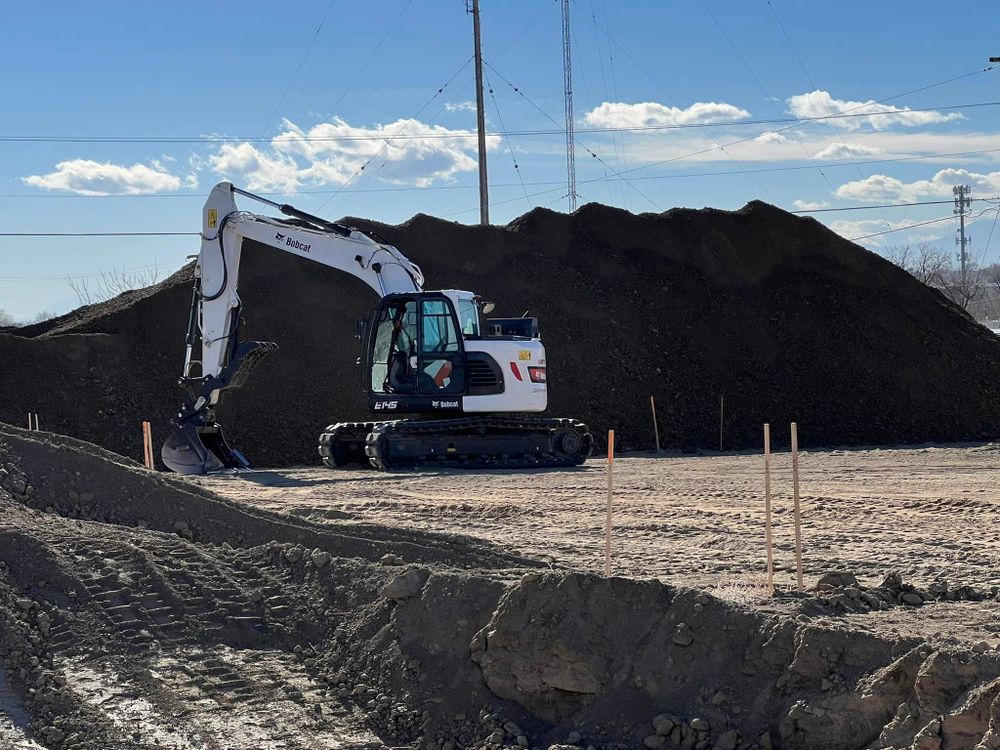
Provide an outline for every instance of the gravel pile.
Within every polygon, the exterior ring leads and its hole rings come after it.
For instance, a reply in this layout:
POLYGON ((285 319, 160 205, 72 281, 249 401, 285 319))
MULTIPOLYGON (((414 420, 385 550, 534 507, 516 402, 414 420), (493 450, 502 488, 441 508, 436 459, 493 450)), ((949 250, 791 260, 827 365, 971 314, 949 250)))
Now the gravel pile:
MULTIPOLYGON (((672 449, 718 448, 720 398, 724 398, 723 445, 730 449, 759 446, 761 423, 771 421, 776 444, 787 442, 787 423, 797 419, 804 446, 908 443, 986 439, 1000 435, 1000 340, 943 297, 879 257, 835 235, 813 219, 799 218, 757 201, 737 212, 677 209, 660 214, 637 215, 592 203, 569 216, 538 208, 503 227, 466 226, 420 215, 397 227, 350 219, 395 244, 425 269, 429 288, 469 288, 497 302, 496 316, 537 315, 549 359, 550 414, 584 419, 599 436, 614 427, 621 449, 649 448, 654 445, 648 396, 657 398, 662 445, 672 449)), ((149 418, 159 443, 181 398, 175 382, 181 367, 191 276, 186 269, 159 285, 40 324, 0 335, 0 419, 19 425, 28 411, 40 413, 43 427, 92 441, 136 459, 141 457, 140 421, 149 418)), ((278 342, 280 350, 260 366, 244 389, 230 394, 219 413, 234 443, 259 466, 316 462, 315 440, 325 424, 366 416, 353 324, 373 306, 373 295, 361 282, 276 250, 247 248, 240 292, 245 306, 246 338, 278 342)))

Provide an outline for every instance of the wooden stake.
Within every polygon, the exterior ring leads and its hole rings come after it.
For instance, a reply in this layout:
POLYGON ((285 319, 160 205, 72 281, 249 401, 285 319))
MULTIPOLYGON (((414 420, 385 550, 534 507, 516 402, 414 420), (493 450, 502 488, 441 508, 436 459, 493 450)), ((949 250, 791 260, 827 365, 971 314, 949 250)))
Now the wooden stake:
POLYGON ((800 592, 804 590, 802 556, 801 518, 799 492, 798 453, 797 425, 794 421, 791 425, 791 445, 793 480, 793 490, 796 556, 797 576, 797 587, 800 592))
POLYGON ((655 439, 656 451, 660 453, 660 442, 658 432, 657 419, 656 415, 655 400, 651 394, 650 400, 655 439))
POLYGON ((765 486, 765 529, 767 572, 767 586, 769 595, 774 595, 773 570, 773 552, 771 506, 770 458, 770 431, 769 424, 765 423, 763 427, 764 431, 765 486))
POLYGON ((144 462, 147 469, 154 469, 152 446, 151 427, 148 421, 142 421, 143 440, 144 462))
POLYGON ((36 412, 34 416, 35 420, 35 425, 34 427, 35 431, 40 431, 39 420, 39 414, 37 413, 36 412))
POLYGON ((609 430, 608 439, 607 476, 608 481, 606 515, 605 534, 605 548, 604 571, 605 576, 611 576, 611 553, 612 507, 613 472, 614 450, 614 430, 609 430))
POLYGON ((31 412, 28 412, 27 417, 27 428, 29 431, 33 430, 33 416, 31 412))

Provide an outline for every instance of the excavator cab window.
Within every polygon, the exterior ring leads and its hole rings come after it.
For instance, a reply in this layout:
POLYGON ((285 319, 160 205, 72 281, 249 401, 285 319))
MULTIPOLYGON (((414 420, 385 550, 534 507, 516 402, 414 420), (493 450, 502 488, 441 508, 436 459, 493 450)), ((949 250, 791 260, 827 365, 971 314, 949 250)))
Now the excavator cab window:
POLYGON ((454 313, 448 300, 443 298, 422 299, 421 306, 421 352, 418 376, 418 389, 420 393, 433 395, 463 393, 465 388, 462 346, 454 313))
POLYGON ((452 302, 437 292, 410 296, 394 295, 385 299, 373 316, 370 343, 370 390, 376 394, 411 395, 415 397, 460 395, 465 393, 465 358, 462 330, 452 302))
POLYGON ((459 307, 458 311, 461 330, 464 338, 474 337, 479 337, 480 333, 479 318, 478 309, 476 303, 470 299, 460 299, 458 303, 459 307))
POLYGON ((387 305, 381 309, 377 321, 371 361, 371 389, 377 393, 412 393, 416 392, 417 344, 417 302, 412 300, 387 305))

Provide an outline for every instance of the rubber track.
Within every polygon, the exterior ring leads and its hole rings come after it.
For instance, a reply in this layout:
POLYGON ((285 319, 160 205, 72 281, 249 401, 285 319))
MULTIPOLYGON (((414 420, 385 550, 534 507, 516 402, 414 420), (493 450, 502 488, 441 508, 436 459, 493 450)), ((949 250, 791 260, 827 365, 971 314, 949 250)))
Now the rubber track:
POLYGON ((373 467, 379 470, 387 470, 394 468, 389 457, 392 436, 400 434, 435 434, 445 435, 483 428, 500 432, 521 432, 533 434, 561 429, 570 429, 578 433, 581 445, 580 451, 572 455, 544 454, 500 455, 472 458, 435 457, 406 463, 406 468, 426 466, 479 469, 564 467, 582 464, 590 454, 594 442, 588 427, 580 421, 570 419, 489 417, 491 416, 446 420, 401 420, 376 424, 367 437, 366 452, 373 467))
MULTIPOLYGON (((323 462, 328 468, 339 469, 343 464, 336 463, 335 446, 338 440, 345 439, 352 439, 364 444, 369 433, 381 423, 373 422, 350 422, 329 425, 319 438, 318 452, 323 462)), ((366 456, 362 455, 358 459, 364 463, 366 456)))

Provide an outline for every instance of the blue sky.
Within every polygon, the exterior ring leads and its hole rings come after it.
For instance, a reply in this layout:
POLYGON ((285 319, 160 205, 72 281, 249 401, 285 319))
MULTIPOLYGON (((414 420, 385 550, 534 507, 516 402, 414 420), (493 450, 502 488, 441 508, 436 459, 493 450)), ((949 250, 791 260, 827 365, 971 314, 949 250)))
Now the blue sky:
MULTIPOLYGON (((474 101, 471 22, 462 0, 288 1, 280 3, 206 3, 58 2, 5 4, 5 43, 0 49, 6 105, 0 112, 0 136, 33 140, 0 140, 0 232, 197 231, 201 202, 214 183, 225 178, 330 218, 357 215, 398 223, 418 211, 472 224, 478 220, 474 101)), ((974 197, 1000 196, 1000 106, 1000 69, 978 73, 1000 49, 1000 16, 990 3, 964 3, 959 27, 939 2, 812 3, 781 0, 690 0, 627 2, 571 1, 579 200, 611 203, 637 212, 708 206, 733 209, 756 197, 789 209, 949 200, 954 183, 971 183, 974 197)), ((481 0, 489 126, 489 153, 492 222, 505 223, 536 205, 566 210, 560 8, 558 0, 481 0)), ((103 270, 157 267, 162 277, 198 248, 191 237, 0 238, 0 307, 23 319, 76 306, 66 276, 91 279, 103 270)), ((817 213, 817 218, 851 238, 951 216, 951 205, 817 213)), ((870 247, 930 240, 951 247, 955 222, 948 220, 863 240, 870 247)), ((996 212, 983 200, 974 204, 973 251, 1000 258, 1000 230, 985 248, 996 212)))

